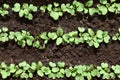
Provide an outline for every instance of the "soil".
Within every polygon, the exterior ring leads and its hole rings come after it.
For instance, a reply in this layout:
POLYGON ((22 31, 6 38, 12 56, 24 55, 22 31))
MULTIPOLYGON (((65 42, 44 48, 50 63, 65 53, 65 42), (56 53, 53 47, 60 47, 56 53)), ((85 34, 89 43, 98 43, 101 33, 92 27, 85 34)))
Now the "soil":
MULTIPOLYGON (((46 65, 47 65, 49 61, 55 62, 62 61, 66 63, 66 66, 72 66, 80 64, 87 65, 92 64, 96 66, 96 65, 100 65, 100 63, 105 62, 109 63, 111 65, 120 64, 120 42, 116 41, 110 41, 110 43, 108 44, 102 43, 98 49, 94 48, 95 47, 90 47, 86 44, 72 45, 63 44, 59 46, 56 46, 54 42, 55 41, 51 42, 48 43, 50 44, 46 45, 46 49, 41 51, 32 47, 28 47, 22 48, 19 46, 13 41, 8 41, 10 42, 2 43, 0 41, 0 62, 12 63, 16 63, 16 64, 23 61, 27 61, 28 63, 41 61, 46 65)), ((34 14, 34 19, 31 21, 29 21, 23 18, 18 18, 18 16, 14 13, 11 12, 10 15, 9 15, 5 17, 0 17, 0 28, 4 26, 8 27, 10 31, 19 31, 24 29, 25 30, 29 31, 32 35, 36 35, 44 31, 50 32, 51 31, 57 31, 55 30, 59 27, 63 28, 65 32, 67 32, 77 30, 78 27, 92 28, 95 31, 99 29, 103 30, 108 31, 111 36, 114 35, 120 26, 120 16, 109 13, 109 14, 105 16, 101 16, 95 15, 91 17, 91 16, 79 14, 79 13, 75 16, 71 16, 68 14, 66 14, 61 18, 57 21, 54 21, 54 20, 50 18, 48 14, 43 14, 39 12, 34 14)), ((36 80, 49 80, 51 79, 45 78, 43 79, 36 76, 35 79, 36 80)), ((66 78, 64 79, 58 79, 61 80, 73 80, 71 79, 66 78)), ((4 0, 6 1, 5 2, 10 3, 10 1, 8 0, 4 0)), ((2 0, 0 0, 1 4, 5 1, 2 0)), ((46 4, 44 0, 42 4, 46 4)), ((70 2, 70 0, 69 0, 65 2, 70 2)))

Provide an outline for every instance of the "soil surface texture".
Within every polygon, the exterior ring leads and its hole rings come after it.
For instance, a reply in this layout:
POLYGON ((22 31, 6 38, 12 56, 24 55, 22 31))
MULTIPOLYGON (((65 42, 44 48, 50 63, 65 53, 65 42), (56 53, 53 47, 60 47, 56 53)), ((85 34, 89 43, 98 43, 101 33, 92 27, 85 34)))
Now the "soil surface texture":
MULTIPOLYGON (((46 45, 46 49, 41 51, 32 47, 29 47, 21 48, 21 46, 19 46, 13 41, 8 41, 10 42, 2 43, 0 41, 0 62, 12 63, 16 63, 16 64, 23 61, 26 61, 30 63, 34 61, 35 62, 41 61, 44 62, 45 66, 50 61, 55 62, 62 61, 66 63, 66 66, 72 66, 81 64, 86 65, 92 64, 95 65, 100 65, 100 63, 105 62, 109 63, 111 65, 120 64, 120 42, 118 41, 110 41, 110 43, 108 44, 102 43, 98 49, 94 48, 95 47, 90 47, 86 44, 72 45, 63 44, 59 46, 56 46, 54 41, 48 43, 50 44, 46 45)), ((103 30, 108 31, 111 36, 115 34, 120 26, 120 17, 119 15, 109 14, 105 16, 101 16, 95 15, 91 17, 91 16, 86 15, 78 14, 75 16, 71 16, 68 14, 66 14, 61 18, 57 21, 55 21, 51 18, 49 16, 46 12, 46 14, 42 14, 39 12, 34 14, 34 19, 31 21, 27 20, 23 18, 19 18, 17 14, 11 12, 10 15, 9 15, 5 17, 0 17, 0 28, 4 26, 8 27, 10 31, 17 31, 24 30, 29 31, 32 35, 36 35, 44 31, 48 32, 53 31, 57 31, 55 30, 59 27, 63 28, 65 32, 69 32, 72 31, 77 30, 78 27, 92 28, 95 31, 99 29, 103 30)), ((36 76, 34 80, 49 80, 51 79, 43 78, 40 79, 40 78, 36 76)), ((9 3, 11 2, 8 0, 0 0, 1 4, 5 2, 9 3)), ((56 79, 59 80, 74 80, 65 78, 63 79, 56 79)), ((41 0, 44 2, 39 5, 43 4, 45 4, 48 2, 41 0)), ((37 3, 37 0, 32 2, 32 0, 31 1, 31 3, 37 3)), ((72 0, 66 0, 66 2, 70 2, 72 0)), ((13 4, 15 0, 10 0, 13 1, 11 4, 13 4)), ((18 1, 22 3, 24 2, 18 1)))

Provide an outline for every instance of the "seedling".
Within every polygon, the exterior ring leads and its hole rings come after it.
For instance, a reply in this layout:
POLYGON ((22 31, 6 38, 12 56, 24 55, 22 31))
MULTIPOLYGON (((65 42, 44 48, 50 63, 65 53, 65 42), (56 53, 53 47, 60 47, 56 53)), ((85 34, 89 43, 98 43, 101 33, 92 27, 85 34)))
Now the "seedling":
POLYGON ((15 12, 18 12, 19 13, 19 17, 23 17, 23 16, 28 19, 30 20, 34 19, 33 18, 32 12, 36 12, 37 11, 37 7, 32 4, 28 5, 28 3, 24 3, 21 7, 20 3, 15 3, 13 8, 11 9, 15 12))
POLYGON ((5 16, 5 15, 9 14, 8 8, 9 10, 9 5, 7 4, 3 4, 3 7, 0 7, 0 14, 1 16, 5 16))
POLYGON ((114 41, 119 40, 120 40, 120 28, 119 28, 117 33, 112 37, 112 40, 116 40, 114 41))

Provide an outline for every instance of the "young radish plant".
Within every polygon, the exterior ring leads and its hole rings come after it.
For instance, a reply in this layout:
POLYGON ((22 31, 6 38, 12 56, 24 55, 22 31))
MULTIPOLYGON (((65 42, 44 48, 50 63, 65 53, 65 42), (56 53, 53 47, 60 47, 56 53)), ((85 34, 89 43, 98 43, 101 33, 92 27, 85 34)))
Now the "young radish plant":
POLYGON ((117 33, 112 37, 112 40, 116 41, 116 40, 120 41, 120 28, 119 28, 117 33))
POLYGON ((88 14, 92 16, 95 14, 101 15, 105 15, 109 12, 115 13, 116 14, 120 14, 120 3, 116 3, 115 4, 116 0, 110 0, 110 2, 109 2, 106 0, 99 0, 99 3, 95 5, 97 6, 93 6, 93 2, 94 2, 93 0, 89 0, 84 4, 76 0, 74 0, 72 4, 68 3, 66 4, 62 3, 64 4, 59 4, 55 2, 54 2, 53 6, 52 4, 48 4, 46 7, 45 5, 40 7, 40 9, 44 14, 47 10, 48 11, 50 16, 55 20, 58 20, 61 15, 62 17, 64 13, 68 13, 72 15, 76 15, 74 14, 79 13, 81 12, 85 14, 88 14))
POLYGON ((9 5, 4 3, 2 8, 1 6, 0 9, 0 14, 1 16, 5 16, 5 15, 9 14, 8 8, 9 10, 10 6, 9 5))
POLYGON ((48 6, 41 6, 40 9, 44 14, 46 11, 47 10, 48 11, 50 16, 55 20, 58 20, 60 16, 64 15, 63 14, 59 6, 59 3, 54 2, 53 6, 52 4, 48 4, 48 6))
MULTIPOLYGON (((28 32, 24 30, 20 31, 13 32, 13 31, 8 32, 8 28, 6 27, 2 27, 4 28, 0 29, 0 40, 1 42, 5 42, 10 40, 14 40, 17 44, 23 47, 25 47, 27 44, 27 46, 31 46, 37 48, 41 50, 41 49, 45 49, 45 45, 48 44, 49 41, 55 41, 57 46, 61 45, 62 43, 66 43, 71 45, 74 44, 78 45, 78 44, 82 43, 86 43, 90 46, 95 46, 93 47, 98 48, 100 44, 100 43, 104 42, 105 43, 109 43, 110 37, 107 31, 98 30, 96 33, 90 28, 88 28, 88 31, 84 30, 86 29, 82 27, 78 27, 78 30, 69 32, 68 33, 64 33, 64 30, 62 28, 58 28, 56 32, 42 32, 41 34, 34 36, 33 36, 28 32), (40 42, 40 41, 44 41, 44 42, 40 42), (40 44, 42 43, 42 45, 40 44)), ((119 38, 116 36, 119 36, 117 32, 117 35, 112 37, 114 38, 112 39, 119 38)))
POLYGON ((48 66, 44 66, 42 62, 40 61, 37 62, 39 63, 33 62, 30 64, 29 64, 25 61, 22 62, 16 65, 14 64, 10 64, 9 66, 4 62, 0 63, 0 72, 2 79, 6 79, 11 76, 11 77, 15 77, 23 79, 28 79, 29 77, 29 79, 34 77, 33 74, 35 74, 39 76, 40 77, 45 77, 45 76, 49 78, 50 79, 55 79, 67 77, 71 77, 75 79, 76 80, 86 80, 84 79, 90 80, 94 77, 97 77, 103 79, 107 79, 105 80, 120 78, 120 73, 119 68, 120 70, 120 65, 114 65, 110 67, 107 63, 101 63, 101 65, 100 66, 96 66, 90 65, 89 66, 83 65, 72 66, 66 67, 64 62, 60 62, 60 61, 56 63, 52 62, 51 63, 50 61, 48 66))
POLYGON ((19 17, 24 17, 30 20, 34 19, 33 18, 32 12, 33 14, 33 12, 37 12, 37 6, 35 6, 32 4, 24 3, 21 7, 20 3, 15 3, 13 8, 12 9, 13 11, 19 13, 19 17))

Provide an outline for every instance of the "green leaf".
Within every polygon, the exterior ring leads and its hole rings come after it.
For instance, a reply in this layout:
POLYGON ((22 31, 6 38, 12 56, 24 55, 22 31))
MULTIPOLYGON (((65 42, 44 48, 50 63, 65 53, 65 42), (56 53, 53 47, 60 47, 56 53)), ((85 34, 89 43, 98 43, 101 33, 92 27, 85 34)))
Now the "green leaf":
POLYGON ((48 35, 49 38, 53 40, 55 40, 57 38, 57 34, 54 32, 49 32, 48 35))
POLYGON ((77 75, 75 78, 75 80, 84 80, 84 77, 81 75, 77 75))
POLYGON ((65 71, 62 67, 59 72, 63 74, 65 74, 65 71))
POLYGON ((73 32, 69 32, 68 35, 72 38, 78 36, 78 31, 71 31, 73 32))
POLYGON ((120 32, 120 27, 118 30, 119 34, 120 32))
POLYGON ((89 13, 91 16, 95 14, 97 12, 96 9, 97 8, 89 8, 89 13))
POLYGON ((75 10, 73 9, 67 9, 67 12, 71 14, 72 15, 76 14, 75 13, 75 10))
POLYGON ((33 19, 33 15, 30 13, 27 15, 29 20, 32 20, 33 19))
POLYGON ((50 3, 47 7, 47 9, 48 11, 52 11, 52 5, 50 3))
POLYGON ((70 77, 72 74, 70 70, 68 69, 65 70, 66 77, 70 77))
POLYGON ((28 74, 29 78, 33 78, 33 73, 30 73, 28 74))
POLYGON ((8 76, 7 72, 4 70, 2 70, 1 73, 3 79, 6 79, 8 76))
POLYGON ((73 37, 71 38, 69 38, 70 43, 74 42, 75 38, 73 37))
POLYGON ((117 0, 110 0, 111 3, 113 3, 117 0))
POLYGON ((102 38, 103 36, 103 31, 102 30, 98 30, 96 34, 96 35, 98 38, 102 38))
POLYGON ((63 62, 59 62, 57 63, 60 68, 65 67, 65 63, 63 62))
POLYGON ((115 12, 115 7, 111 6, 107 9, 111 12, 115 12))
POLYGON ((43 65, 41 61, 40 60, 37 64, 37 70, 41 68, 43 65))
POLYGON ((53 67, 52 70, 52 72, 57 73, 59 70, 59 68, 57 67, 53 67))
POLYGON ((4 3, 3 6, 6 10, 7 9, 9 8, 9 5, 4 3))
POLYGON ((15 75, 19 75, 24 71, 22 69, 18 69, 15 74, 15 75))
POLYGON ((67 11, 67 8, 65 4, 61 4, 61 8, 63 12, 67 11))
POLYGON ((0 29, 0 34, 2 31, 2 29, 0 29))
POLYGON ((56 74, 52 73, 51 73, 47 76, 50 78, 55 79, 56 78, 56 74))
POLYGON ((76 44, 83 43, 83 41, 84 43, 83 38, 75 38, 74 43, 76 44))
POLYGON ((5 15, 9 14, 9 12, 5 10, 4 9, 1 13, 1 16, 5 16, 5 15))
POLYGON ((22 7, 25 9, 29 9, 29 7, 28 3, 24 3, 22 7))
POLYGON ((16 69, 15 68, 15 64, 10 64, 9 68, 11 73, 15 73, 16 69))
POLYGON ((101 67, 103 68, 107 68, 108 66, 108 64, 106 63, 101 63, 101 67))
POLYGON ((32 45, 32 40, 28 39, 27 40, 27 45, 30 46, 32 45))
POLYGON ((62 36, 64 32, 62 28, 59 27, 57 30, 57 34, 58 36, 62 36))
POLYGON ((83 35, 82 33, 83 39, 87 41, 88 40, 90 36, 89 37, 89 33, 84 33, 83 35))
POLYGON ((52 62, 49 62, 49 66, 52 67, 56 67, 56 64, 52 62))
POLYGON ((59 71, 56 75, 57 78, 63 78, 65 76, 61 73, 59 71))
POLYGON ((85 28, 83 27, 78 27, 78 31, 81 33, 85 32, 85 28))
POLYGON ((89 40, 91 41, 88 41, 89 46, 93 46, 94 45, 94 41, 93 40, 89 40))
POLYGON ((38 40, 33 43, 33 47, 39 48, 38 47, 40 46, 40 42, 38 40))
POLYGON ((110 75, 108 73, 104 73, 103 75, 103 79, 110 79, 110 75))
POLYGON ((117 38, 118 37, 114 36, 113 35, 112 40, 117 40, 117 38))
POLYGON ((97 48, 99 47, 99 43, 98 42, 94 42, 94 47, 97 48))
POLYGON ((9 38, 12 39, 14 39, 14 32, 11 31, 9 34, 9 38))
POLYGON ((57 7, 59 6, 59 3, 55 2, 54 1, 54 6, 57 7))
POLYGON ((20 3, 15 3, 14 6, 16 7, 20 7, 20 3))
POLYGON ((63 41, 64 40, 60 37, 56 39, 56 44, 57 46, 61 44, 63 41))
POLYGON ((115 79, 115 74, 114 73, 110 73, 110 75, 111 79, 115 79))
POLYGON ((84 8, 84 13, 87 14, 88 13, 88 9, 86 8, 84 8))
POLYGON ((19 76, 22 78, 28 78, 29 77, 27 73, 23 73, 19 76))
POLYGON ((87 1, 87 3, 85 5, 85 6, 90 7, 93 5, 93 0, 91 0, 87 1))
POLYGON ((6 27, 2 27, 2 32, 7 32, 8 30, 8 28, 6 27))
POLYGON ((94 36, 94 31, 90 28, 88 28, 88 32, 90 36, 94 36))
POLYGON ((15 12, 19 12, 20 10, 20 4, 19 3, 15 3, 13 8, 11 9, 15 12))
POLYGON ((44 73, 40 70, 38 70, 37 73, 40 77, 43 77, 44 75, 44 73))
POLYGON ((92 79, 92 77, 89 71, 87 74, 87 79, 90 80, 92 79))
POLYGON ((30 69, 30 65, 29 64, 25 64, 27 65, 23 66, 23 70, 29 70, 30 69))
POLYGON ((59 19, 59 15, 58 12, 51 11, 50 14, 50 15, 54 20, 58 20, 59 19))
MULTIPOLYGON (((4 42, 8 41, 8 37, 6 36, 5 36, 1 38, 1 41, 4 42)), ((6 34, 8 35, 7 32, 6 34)))
POLYGON ((44 40, 48 39, 47 34, 47 32, 43 32, 40 34, 40 38, 44 39, 44 40))
POLYGON ((30 4, 29 9, 30 9, 34 12, 38 11, 37 10, 37 7, 32 4, 30 4))
POLYGON ((69 41, 68 42, 69 38, 68 34, 65 34, 61 37, 65 40, 64 41, 68 43, 69 41))
POLYGON ((105 4, 108 9, 111 5, 110 3, 109 3, 107 3, 105 4))
POLYGON ((120 12, 120 4, 119 3, 117 4, 118 3, 115 4, 116 12, 114 13, 119 14, 120 12))
POLYGON ((82 12, 84 9, 84 4, 80 3, 79 4, 79 5, 76 10, 79 12, 82 12))
POLYGON ((105 38, 104 36, 104 41, 105 43, 109 43, 110 37, 111 36, 106 36, 105 38))
POLYGON ((22 45, 20 46, 25 47, 26 43, 26 41, 25 40, 21 40, 19 41, 18 39, 18 43, 17 41, 18 45, 22 45))
POLYGON ((96 69, 92 71, 91 70, 91 75, 94 77, 98 75, 98 73, 99 73, 97 69, 96 69))
POLYGON ((46 6, 41 6, 40 9, 44 14, 47 8, 46 6))
POLYGON ((17 36, 17 40, 20 40, 18 41, 22 40, 23 37, 20 32, 16 32, 15 35, 16 38, 17 36))
POLYGON ((44 44, 47 44, 48 42, 48 40, 44 40, 44 44))
POLYGON ((51 71, 49 67, 48 67, 42 66, 41 70, 43 70, 41 71, 45 73, 45 75, 47 75, 51 73, 51 71))
POLYGON ((3 63, 2 61, 1 66, 2 68, 6 68, 7 66, 4 61, 3 63))
POLYGON ((18 64, 20 68, 21 67, 26 66, 28 64, 26 63, 28 62, 24 61, 18 64))
POLYGON ((102 15, 106 15, 108 11, 106 7, 102 5, 100 5, 98 4, 97 6, 99 10, 102 14, 102 15))
POLYGON ((25 16, 24 15, 24 10, 20 10, 19 15, 21 17, 25 16))
POLYGON ((101 4, 106 4, 107 2, 107 0, 99 0, 101 4))
POLYGON ((36 70, 37 68, 37 64, 34 62, 33 61, 30 68, 33 70, 36 70))
POLYGON ((24 9, 23 11, 25 15, 28 15, 29 14, 29 10, 28 9, 24 9))

